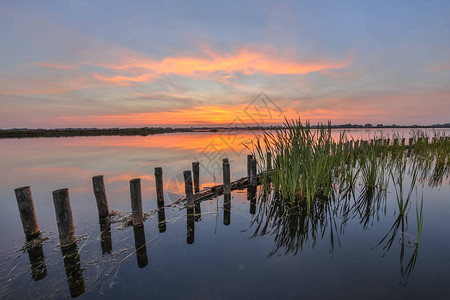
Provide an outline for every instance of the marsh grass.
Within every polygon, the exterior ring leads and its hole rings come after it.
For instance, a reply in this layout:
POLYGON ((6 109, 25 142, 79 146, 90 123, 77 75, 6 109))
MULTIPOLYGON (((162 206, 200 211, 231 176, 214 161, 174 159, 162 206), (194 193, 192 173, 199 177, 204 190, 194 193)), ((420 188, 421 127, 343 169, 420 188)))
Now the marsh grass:
POLYGON ((381 134, 376 135, 369 141, 356 141, 349 139, 345 133, 341 133, 337 139, 333 139, 331 133, 331 124, 319 126, 313 129, 308 121, 303 124, 301 120, 289 120, 285 119, 284 128, 273 131, 266 131, 253 142, 252 153, 257 160, 261 183, 266 192, 273 191, 279 194, 282 201, 293 204, 304 203, 309 211, 313 202, 319 199, 326 200, 333 197, 342 198, 355 194, 355 189, 360 189, 365 197, 359 197, 361 203, 360 208, 369 207, 376 194, 379 202, 391 182, 394 186, 400 215, 407 214, 410 206, 411 195, 417 182, 426 183, 431 186, 437 186, 450 176, 449 154, 450 150, 450 140, 442 131, 435 131, 431 139, 425 131, 414 130, 408 144, 403 136, 396 134, 391 137, 381 134), (271 152, 271 158, 266 154, 271 152))

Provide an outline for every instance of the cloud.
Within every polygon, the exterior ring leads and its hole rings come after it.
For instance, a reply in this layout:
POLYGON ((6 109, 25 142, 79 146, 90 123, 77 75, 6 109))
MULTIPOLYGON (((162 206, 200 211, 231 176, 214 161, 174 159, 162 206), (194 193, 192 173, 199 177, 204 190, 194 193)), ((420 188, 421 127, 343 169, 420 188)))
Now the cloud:
POLYGON ((345 60, 341 61, 312 60, 308 61, 300 61, 293 58, 277 56, 261 51, 253 50, 248 47, 244 47, 231 54, 220 54, 211 50, 204 50, 201 57, 181 56, 167 57, 160 60, 156 60, 140 57, 123 57, 123 62, 118 64, 98 65, 104 68, 124 73, 119 75, 107 76, 96 74, 95 77, 100 80, 122 86, 131 85, 138 83, 144 83, 156 78, 169 75, 177 75, 187 77, 198 77, 206 79, 208 75, 220 73, 220 75, 217 80, 226 83, 233 77, 232 73, 239 73, 247 75, 257 74, 272 75, 283 75, 306 74, 319 71, 344 68, 352 61, 353 55, 349 54, 345 60))

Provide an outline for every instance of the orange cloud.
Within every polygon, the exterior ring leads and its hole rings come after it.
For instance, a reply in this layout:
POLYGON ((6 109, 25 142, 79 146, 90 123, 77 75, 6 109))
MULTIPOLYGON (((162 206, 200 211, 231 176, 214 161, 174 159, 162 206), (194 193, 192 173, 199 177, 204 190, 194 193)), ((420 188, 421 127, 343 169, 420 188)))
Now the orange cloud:
POLYGON ((175 57, 168 57, 159 61, 140 57, 139 58, 129 57, 122 59, 126 62, 116 65, 100 65, 103 67, 120 71, 131 73, 130 75, 120 75, 109 77, 96 74, 97 79, 120 85, 128 85, 140 82, 147 82, 154 78, 169 74, 174 74, 182 76, 191 76, 201 74, 209 74, 218 72, 227 74, 221 78, 224 82, 231 77, 230 73, 234 72, 238 72, 249 75, 259 73, 275 75, 276 74, 304 74, 331 69, 338 69, 347 66, 352 60, 351 53, 345 61, 337 62, 321 61, 317 60, 309 61, 300 61, 290 58, 273 56, 262 52, 253 51, 243 47, 234 54, 224 55, 218 54, 212 51, 208 51, 205 58, 198 58, 185 56, 175 57))

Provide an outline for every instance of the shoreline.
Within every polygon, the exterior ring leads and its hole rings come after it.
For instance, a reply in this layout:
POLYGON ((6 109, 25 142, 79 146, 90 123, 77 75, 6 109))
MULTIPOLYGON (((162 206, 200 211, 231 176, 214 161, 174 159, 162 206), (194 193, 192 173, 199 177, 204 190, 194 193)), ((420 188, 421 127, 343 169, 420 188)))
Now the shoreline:
MULTIPOLYGON (((27 138, 50 137, 67 137, 90 136, 144 136, 158 134, 178 133, 189 132, 212 132, 235 131, 264 130, 275 130, 285 128, 282 126, 255 126, 253 127, 225 127, 177 128, 165 127, 167 128, 157 127, 129 128, 71 128, 49 129, 0 129, 0 138, 27 138)), ((416 125, 408 126, 376 126, 350 125, 332 125, 330 129, 366 129, 371 130, 394 129, 443 129, 450 128, 450 124, 440 125, 420 126, 416 125)), ((310 127, 313 129, 320 127, 320 126, 315 125, 310 127)))

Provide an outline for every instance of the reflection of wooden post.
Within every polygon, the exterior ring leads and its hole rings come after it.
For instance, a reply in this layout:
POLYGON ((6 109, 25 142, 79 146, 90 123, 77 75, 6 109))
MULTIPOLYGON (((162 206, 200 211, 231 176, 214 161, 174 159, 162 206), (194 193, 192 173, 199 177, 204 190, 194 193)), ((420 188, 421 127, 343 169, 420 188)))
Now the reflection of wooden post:
POLYGON ((145 231, 143 226, 134 226, 134 230, 135 246, 138 265, 139 268, 143 268, 148 264, 148 260, 146 248, 146 244, 145 231))
POLYGON ((250 185, 254 187, 258 186, 257 185, 257 170, 256 159, 252 158, 250 164, 251 165, 250 172, 250 185))
POLYGON ((130 193, 131 197, 132 217, 132 222, 133 226, 135 226, 142 225, 143 221, 142 203, 141 188, 141 178, 137 178, 135 179, 130 180, 130 193))
POLYGON ((74 227, 72 214, 69 196, 69 192, 67 188, 53 191, 53 198, 55 209, 57 224, 59 233, 61 248, 69 248, 76 244, 75 227, 74 227))
POLYGON ((228 158, 224 158, 223 161, 223 186, 224 194, 228 194, 231 192, 230 177, 230 165, 228 161, 228 158))
POLYGON ((155 181, 156 185, 157 201, 158 208, 163 207, 164 205, 164 201, 163 182, 163 172, 161 167, 157 167, 154 169, 155 181))
POLYGON ((67 279, 71 296, 73 298, 77 297, 81 295, 85 292, 85 287, 80 262, 80 258, 79 253, 77 247, 64 250, 63 248, 62 252, 67 279))
POLYGON ((40 241, 36 240, 38 242, 34 245, 30 246, 27 250, 27 251, 29 258, 31 269, 31 274, 32 278, 34 281, 38 281, 46 277, 47 275, 47 271, 42 244, 40 241))
POLYGON ((193 244, 194 242, 195 225, 194 220, 194 209, 188 207, 187 210, 187 244, 193 244))
POLYGON ((164 207, 160 207, 158 210, 158 228, 160 233, 162 233, 166 231, 165 213, 165 209, 164 207))
POLYGON ((200 191, 199 184, 199 162, 193 162, 192 164, 193 174, 194 192, 197 193, 200 191))
POLYGON ((183 172, 185 184, 186 201, 188 209, 189 208, 193 208, 194 206, 193 190, 192 185, 192 180, 191 171, 189 170, 183 172))
POLYGON ((250 202, 250 214, 255 214, 256 210, 256 187, 254 187, 250 186, 247 190, 247 198, 250 202))
POLYGON ((27 187, 23 187, 15 189, 16 198, 23 227, 24 232, 28 240, 38 236, 40 234, 40 230, 36 215, 34 208, 33 200, 30 186, 25 186, 27 187))
POLYGON ((93 188, 96 199, 98 210, 98 214, 100 218, 105 217, 109 214, 108 205, 103 177, 102 175, 98 175, 93 177, 92 176, 93 188))
POLYGON ((271 152, 267 152, 267 157, 266 155, 267 161, 267 171, 271 170, 272 168, 272 156, 271 152))
POLYGON ((111 228, 111 222, 109 218, 110 217, 108 217, 100 218, 100 220, 101 242, 102 254, 111 254, 112 250, 111 228))
POLYGON ((224 225, 228 225, 230 224, 231 212, 231 194, 224 194, 224 205, 223 203, 224 211, 224 216, 223 223, 224 225))
POLYGON ((251 171, 251 160, 253 159, 253 155, 247 155, 247 177, 250 177, 251 173, 250 175, 251 171))

